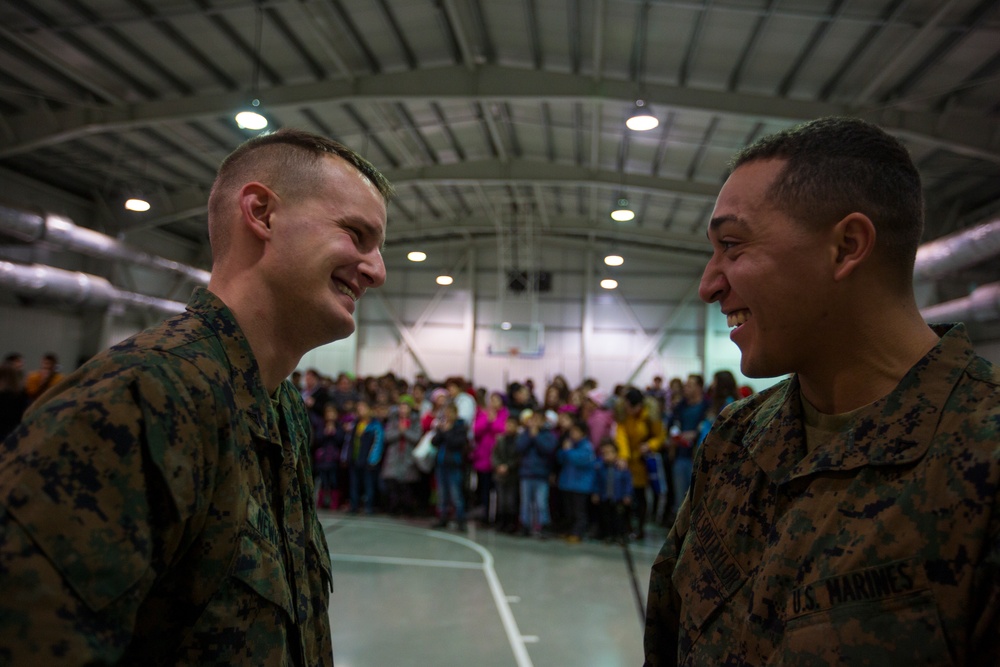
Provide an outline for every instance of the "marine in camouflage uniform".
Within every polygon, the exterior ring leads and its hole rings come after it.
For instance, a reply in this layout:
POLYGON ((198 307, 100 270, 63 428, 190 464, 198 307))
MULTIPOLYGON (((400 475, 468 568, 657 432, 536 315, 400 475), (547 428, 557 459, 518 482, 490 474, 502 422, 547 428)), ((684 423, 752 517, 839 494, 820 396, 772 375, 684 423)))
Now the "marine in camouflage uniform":
POLYGON ((98 355, 46 395, 0 448, 0 665, 134 664, 139 665, 333 665, 328 604, 332 588, 328 548, 313 506, 308 421, 296 389, 286 380, 271 398, 266 392, 254 354, 230 310, 210 292, 199 288, 183 313, 98 355))
POLYGON ((975 355, 962 325, 934 329, 942 340, 902 378, 894 392, 856 411, 830 440, 807 450, 805 421, 797 376, 725 409, 697 456, 694 484, 651 571, 645 635, 646 665, 669 665, 1000 665, 1000 462, 1000 370, 975 355))

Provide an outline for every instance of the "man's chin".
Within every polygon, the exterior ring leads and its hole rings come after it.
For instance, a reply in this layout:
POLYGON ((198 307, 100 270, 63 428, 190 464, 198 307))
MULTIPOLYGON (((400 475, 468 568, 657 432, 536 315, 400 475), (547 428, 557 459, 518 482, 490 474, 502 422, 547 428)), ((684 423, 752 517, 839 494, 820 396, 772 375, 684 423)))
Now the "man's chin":
POLYGON ((356 331, 356 325, 355 320, 350 316, 335 319, 326 329, 326 338, 331 342, 342 340, 351 336, 356 331))

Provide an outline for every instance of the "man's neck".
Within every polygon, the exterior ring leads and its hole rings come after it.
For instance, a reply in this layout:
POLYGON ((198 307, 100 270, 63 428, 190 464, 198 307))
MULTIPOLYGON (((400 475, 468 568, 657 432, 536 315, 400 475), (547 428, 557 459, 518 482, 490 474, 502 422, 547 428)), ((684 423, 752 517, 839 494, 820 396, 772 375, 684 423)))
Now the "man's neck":
POLYGON ((802 394, 819 412, 833 415, 847 412, 873 402, 892 392, 906 373, 938 343, 939 338, 922 319, 915 307, 906 311, 874 318, 870 326, 858 325, 840 338, 841 344, 828 352, 807 370, 798 373, 802 394))
POLYGON ((268 394, 271 395, 296 367, 305 351, 300 352, 294 348, 294 341, 274 323, 269 306, 256 298, 248 296, 247 290, 229 289, 223 285, 210 283, 208 289, 224 302, 233 314, 248 342, 260 370, 262 381, 268 394))

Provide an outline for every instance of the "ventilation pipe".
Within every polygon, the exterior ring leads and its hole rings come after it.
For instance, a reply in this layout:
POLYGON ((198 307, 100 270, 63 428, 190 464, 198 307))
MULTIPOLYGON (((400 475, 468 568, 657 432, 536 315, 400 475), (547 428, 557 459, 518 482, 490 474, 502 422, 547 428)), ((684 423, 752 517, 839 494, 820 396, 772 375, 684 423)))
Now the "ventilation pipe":
POLYGON ((182 303, 119 290, 102 277, 40 265, 22 265, 0 260, 0 285, 23 297, 53 301, 86 308, 104 308, 110 305, 121 305, 127 307, 137 307, 158 312, 165 315, 173 315, 184 311, 186 306, 182 303))
POLYGON ((977 288, 968 296, 921 309, 921 313, 925 320, 930 323, 965 321, 977 321, 982 322, 1000 319, 1000 283, 991 283, 977 288))
POLYGON ((918 248, 914 269, 914 278, 919 279, 935 279, 971 266, 1000 254, 1000 219, 995 219, 935 240, 922 245, 918 248))
POLYGON ((25 242, 44 242, 60 249, 73 251, 103 259, 113 259, 171 272, 180 275, 198 284, 207 285, 210 277, 209 272, 187 265, 143 252, 107 235, 76 225, 67 218, 55 215, 42 216, 0 205, 0 231, 25 242))

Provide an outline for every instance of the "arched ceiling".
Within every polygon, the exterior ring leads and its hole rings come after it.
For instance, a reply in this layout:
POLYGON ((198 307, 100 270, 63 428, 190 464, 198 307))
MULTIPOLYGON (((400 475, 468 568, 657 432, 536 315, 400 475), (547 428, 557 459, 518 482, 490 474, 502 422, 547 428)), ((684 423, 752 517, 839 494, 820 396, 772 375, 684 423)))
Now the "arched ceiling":
POLYGON ((205 198, 217 165, 246 135, 231 119, 255 94, 274 126, 297 126, 331 136, 363 152, 397 184, 398 196, 391 205, 386 262, 400 262, 411 245, 489 239, 506 220, 529 218, 548 243, 631 244, 657 253, 706 253, 704 226, 732 153, 756 137, 820 115, 852 114, 878 122, 905 141, 924 176, 928 208, 927 240, 976 223, 1000 211, 1000 3, 988 0, 157 0, 22 0, 0 6, 0 169, 22 174, 93 205, 92 225, 129 239, 156 229, 202 247, 206 244, 205 198), (645 134, 625 129, 624 120, 639 97, 661 123, 645 134), (614 223, 607 214, 620 195, 628 198, 638 214, 631 224, 614 223), (155 206, 148 214, 121 211, 126 193, 144 191, 155 206))

